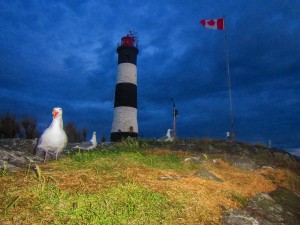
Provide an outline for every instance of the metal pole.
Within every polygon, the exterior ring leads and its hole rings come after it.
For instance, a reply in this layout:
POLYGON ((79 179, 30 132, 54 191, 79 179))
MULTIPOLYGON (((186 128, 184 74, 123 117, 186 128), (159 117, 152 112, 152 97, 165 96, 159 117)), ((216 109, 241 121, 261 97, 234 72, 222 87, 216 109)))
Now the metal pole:
POLYGON ((173 129, 172 127, 173 132, 172 133, 174 134, 172 135, 175 140, 176 138, 176 109, 175 102, 172 96, 171 100, 173 103, 173 129))
MULTIPOLYGON (((227 74, 228 90, 229 94, 230 108, 230 116, 231 120, 230 129, 230 138, 231 140, 235 140, 235 134, 234 123, 234 119, 232 103, 231 85, 230 73, 229 58, 228 44, 227 37, 226 27, 225 24, 224 24, 224 38, 225 44, 226 58, 227 74)), ((225 23, 225 16, 224 18, 224 23, 225 23)))

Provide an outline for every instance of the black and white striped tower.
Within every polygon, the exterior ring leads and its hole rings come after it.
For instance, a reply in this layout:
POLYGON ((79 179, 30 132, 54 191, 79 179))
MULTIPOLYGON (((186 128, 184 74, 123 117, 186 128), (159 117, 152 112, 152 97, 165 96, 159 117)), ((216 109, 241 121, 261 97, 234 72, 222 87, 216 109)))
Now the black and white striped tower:
POLYGON ((114 115, 110 140, 114 142, 122 140, 122 138, 131 137, 138 137, 137 109, 137 69, 136 65, 138 50, 137 36, 131 33, 123 37, 117 49, 118 57, 118 71, 116 88, 115 92, 114 111, 114 115))

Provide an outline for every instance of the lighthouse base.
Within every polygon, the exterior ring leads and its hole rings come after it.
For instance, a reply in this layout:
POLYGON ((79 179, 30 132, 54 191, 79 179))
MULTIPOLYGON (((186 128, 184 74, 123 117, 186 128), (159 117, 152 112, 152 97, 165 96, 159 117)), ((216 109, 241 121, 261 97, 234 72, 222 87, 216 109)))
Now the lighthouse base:
POLYGON ((126 139, 128 137, 133 137, 137 138, 138 137, 138 133, 130 132, 112 132, 110 138, 111 142, 118 142, 123 140, 121 139, 126 139))

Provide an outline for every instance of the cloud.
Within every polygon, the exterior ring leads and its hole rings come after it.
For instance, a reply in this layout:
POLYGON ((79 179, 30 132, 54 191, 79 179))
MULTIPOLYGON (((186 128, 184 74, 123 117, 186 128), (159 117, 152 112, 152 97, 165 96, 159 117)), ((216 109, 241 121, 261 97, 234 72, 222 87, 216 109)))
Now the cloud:
POLYGON ((61 0, 38 2, 34 1, 18 2, 0 2, 0 96, 3 101, 1 112, 17 109, 18 114, 32 113, 38 116, 38 121, 44 124, 48 119, 49 110, 58 105, 63 107, 66 121, 73 121, 77 124, 109 135, 112 120, 114 95, 117 73, 117 44, 127 31, 134 28, 138 31, 139 43, 139 51, 137 63, 138 75, 138 110, 140 131, 146 137, 161 137, 172 124, 172 104, 169 97, 174 97, 180 114, 178 121, 178 135, 183 136, 207 136, 223 138, 229 127, 229 103, 223 32, 204 29, 199 23, 199 19, 222 17, 225 13, 229 52, 233 106, 238 138, 248 141, 264 141, 270 139, 282 147, 298 143, 300 139, 299 134, 299 79, 300 35, 299 2, 278 1, 266 2, 243 2, 229 1, 225 2, 207 1, 197 2, 188 0, 184 2, 168 1, 130 1, 125 4, 121 1, 73 1, 61 0))

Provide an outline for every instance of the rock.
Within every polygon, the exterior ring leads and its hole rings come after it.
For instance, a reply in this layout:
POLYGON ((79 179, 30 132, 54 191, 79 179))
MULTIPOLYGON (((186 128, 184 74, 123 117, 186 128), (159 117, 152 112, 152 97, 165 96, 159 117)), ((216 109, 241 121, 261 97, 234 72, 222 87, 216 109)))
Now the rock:
POLYGON ((32 140, 30 139, 22 139, 16 138, 14 139, 0 139, 0 150, 9 151, 18 151, 23 152, 30 153, 32 154, 37 143, 37 139, 32 140))
POLYGON ((284 188, 280 188, 270 193, 270 195, 274 200, 276 203, 281 205, 283 209, 282 214, 282 216, 286 224, 300 224, 300 195, 288 189, 284 188))
POLYGON ((160 177, 157 179, 162 180, 177 180, 183 177, 179 176, 175 176, 167 175, 165 176, 160 177))
POLYGON ((2 150, 0 150, 0 159, 3 160, 8 160, 9 156, 9 152, 2 150))
POLYGON ((197 157, 193 157, 185 158, 184 161, 187 162, 187 161, 194 162, 201 162, 201 158, 199 156, 197 157))
POLYGON ((259 168, 264 169, 269 169, 274 170, 276 167, 270 164, 264 163, 260 165, 259 164, 259 168))
POLYGON ((1 160, 0 160, 0 169, 7 172, 12 172, 17 169, 19 168, 15 166, 11 164, 10 165, 7 161, 1 160))
POLYGON ((218 177, 214 174, 206 169, 203 169, 199 170, 196 174, 196 176, 202 178, 206 180, 211 180, 219 182, 223 182, 223 180, 218 177))
POLYGON ((8 161, 8 163, 20 168, 26 168, 27 164, 29 164, 28 160, 27 160, 23 157, 19 157, 12 155, 11 156, 8 160, 7 163, 8 161))
POLYGON ((4 170, 7 172, 12 172, 16 170, 17 169, 23 168, 27 168, 29 164, 33 167, 35 163, 42 162, 44 158, 37 155, 37 156, 33 154, 37 141, 38 140, 21 139, 15 138, 17 139, 0 139, 0 169, 4 170))
POLYGON ((247 210, 251 215, 256 217, 257 218, 261 218, 275 224, 281 224, 284 220, 282 216, 283 209, 280 205, 275 202, 272 197, 265 193, 260 193, 252 199, 250 203, 247 206, 247 210))
POLYGON ((250 158, 244 157, 231 156, 231 157, 226 160, 232 165, 236 167, 250 171, 254 170, 258 168, 258 166, 255 161, 251 160, 250 158))
POLYGON ((224 213, 223 220, 225 224, 235 225, 242 224, 251 224, 274 225, 291 225, 300 224, 300 196, 290 190, 284 188, 280 188, 268 194, 266 193, 261 193, 253 197, 246 207, 242 210, 232 209, 229 210, 224 213))
MULTIPOLYGON (((256 219, 252 217, 245 211, 240 210, 236 209, 230 209, 225 213, 223 217, 223 221, 225 225, 258 225, 260 224, 256 219)), ((270 224, 266 224, 264 225, 268 225, 270 224)))

